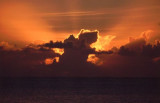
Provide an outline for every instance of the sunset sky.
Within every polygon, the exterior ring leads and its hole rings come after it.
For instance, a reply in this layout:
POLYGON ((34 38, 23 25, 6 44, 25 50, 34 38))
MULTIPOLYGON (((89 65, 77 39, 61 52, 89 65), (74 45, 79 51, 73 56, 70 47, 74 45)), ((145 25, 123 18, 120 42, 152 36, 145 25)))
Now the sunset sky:
MULTIPOLYGON (((83 42, 80 40, 80 35, 87 35, 91 33, 96 32, 98 36, 96 41, 92 40, 92 39, 96 37, 89 37, 89 41, 87 36, 81 37, 88 42, 91 40, 91 43, 86 43, 85 45, 87 49, 95 48, 96 49, 93 54, 89 53, 87 55, 90 61, 94 64, 99 65, 103 64, 102 67, 93 67, 95 70, 92 71, 94 76, 96 76, 95 72, 97 71, 97 68, 102 68, 100 69, 108 68, 103 75, 107 76, 134 76, 147 76, 156 77, 160 74, 156 74, 159 69, 160 54, 152 56, 149 55, 141 57, 138 56, 134 57, 124 57, 120 54, 124 51, 120 47, 124 46, 129 49, 134 51, 138 55, 143 56, 142 48, 146 44, 158 45, 157 41, 160 41, 160 0, 0 0, 0 50, 2 58, 4 58, 0 60, 2 68, 7 68, 7 70, 2 70, 9 76, 13 74, 8 72, 10 67, 5 67, 2 63, 7 62, 11 63, 16 69, 15 73, 13 75, 19 75, 23 71, 23 72, 28 70, 18 70, 21 68, 25 68, 30 67, 29 71, 33 71, 30 66, 34 68, 33 72, 35 72, 36 76, 42 75, 43 69, 43 66, 39 67, 44 60, 47 64, 53 63, 54 60, 59 63, 59 58, 55 58, 57 56, 65 60, 69 54, 65 54, 64 49, 66 45, 62 48, 55 49, 51 47, 55 53, 53 53, 47 48, 48 52, 40 51, 34 48, 35 45, 45 43, 49 43, 51 39, 54 42, 59 41, 63 41, 68 38, 72 34, 79 39, 72 44, 77 48, 83 42), (98 50, 105 51, 111 50, 117 53, 109 54, 104 54, 97 56, 98 50), (20 58, 15 64, 10 62, 15 61, 15 54, 19 56, 20 58), (130 74, 134 71, 133 68, 142 68, 142 70, 135 72, 131 75, 130 74), (25 45, 29 45, 32 43, 33 48, 31 50, 25 45), (35 68, 41 68, 41 71, 36 72, 35 68), (20 59, 25 60, 17 66, 20 59), (27 48, 29 54, 25 54, 27 48), (8 50, 14 51, 14 53, 8 52, 8 50), (37 55, 45 55, 44 57, 40 57, 37 55), (26 55, 32 56, 25 58, 26 55), (142 53, 142 54, 139 54, 139 49, 142 53), (148 66, 144 65, 149 62, 148 66), (34 67, 36 63, 38 67, 34 67), (122 69, 118 69, 120 65, 122 69), (150 70, 155 67, 155 70, 150 70), (33 54, 37 56, 32 57, 33 54), (146 66, 148 68, 145 72, 146 66), (156 61, 156 64, 152 63, 156 61), (135 65, 132 64, 135 62, 135 65)), ((61 74, 59 70, 56 70, 58 76, 72 75, 75 71, 74 70, 69 74, 70 69, 66 69, 61 74)), ((56 74, 55 72, 50 74, 48 70, 45 75, 52 75, 56 74)), ((81 49, 79 52, 75 51, 71 51, 69 52, 77 53, 81 52, 81 49)), ((87 76, 89 70, 83 74, 87 76)), ((48 68, 59 67, 54 65, 48 68)), ((89 66, 87 64, 86 68, 93 68, 89 66)), ((154 51, 158 52, 159 48, 154 51)), ((34 73, 29 74, 27 75, 34 75, 34 73)), ((74 66, 68 68, 75 68, 74 66)), ((81 75, 76 72, 78 76, 81 75)), ((47 45, 53 45, 51 43, 47 45)), ((66 62, 64 65, 68 65, 66 62)), ((84 71, 79 70, 83 73, 84 71)), ((44 47, 48 44, 44 45, 44 47)))
POLYGON ((129 37, 134 36, 132 37, 137 37, 143 32, 148 30, 159 31, 160 27, 160 0, 136 0, 132 1, 126 0, 85 0, 73 0, 75 1, 67 0, 35 0, 0 0, 0 22, 1 26, 0 33, 0 37, 1 41, 5 41, 9 40, 13 41, 31 41, 42 40, 46 41, 53 40, 64 40, 68 35, 72 34, 76 35, 81 29, 85 29, 94 30, 96 29, 100 31, 100 35, 103 36, 108 35, 112 35, 116 36, 115 41, 117 41, 121 44, 122 42, 123 44, 127 42, 129 37))

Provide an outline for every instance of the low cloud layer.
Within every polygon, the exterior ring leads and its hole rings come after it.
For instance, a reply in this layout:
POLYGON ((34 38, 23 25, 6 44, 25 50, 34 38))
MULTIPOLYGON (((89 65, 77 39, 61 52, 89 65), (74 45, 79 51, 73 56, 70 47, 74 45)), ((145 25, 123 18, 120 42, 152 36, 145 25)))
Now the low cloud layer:
POLYGON ((145 35, 135 38, 130 38, 130 42, 118 48, 115 47, 108 51, 96 51, 96 49, 91 47, 93 43, 97 42, 98 38, 98 31, 89 31, 83 30, 79 33, 77 38, 71 35, 62 42, 61 41, 57 42, 50 41, 49 43, 45 43, 40 45, 31 44, 23 48, 19 48, 15 45, 11 45, 5 42, 0 43, 0 71, 0 76, 14 76, 12 77, 19 76, 26 77, 30 76, 35 77, 159 77, 160 69, 160 44, 159 39, 153 36, 155 43, 149 42, 150 39, 146 39, 145 35), (62 49, 65 51, 62 53, 57 52, 59 51, 55 51, 55 49, 62 49))

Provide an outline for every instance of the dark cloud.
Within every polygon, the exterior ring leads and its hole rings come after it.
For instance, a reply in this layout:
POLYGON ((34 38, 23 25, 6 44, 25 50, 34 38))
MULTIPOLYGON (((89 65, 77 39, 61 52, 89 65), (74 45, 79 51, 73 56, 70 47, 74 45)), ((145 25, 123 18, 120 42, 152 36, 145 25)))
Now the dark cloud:
POLYGON ((64 48, 64 53, 61 57, 60 55, 60 63, 62 63, 64 65, 70 65, 75 66, 76 69, 77 65, 81 65, 86 64, 87 60, 89 54, 110 54, 113 52, 109 51, 103 51, 99 52, 95 51, 95 48, 91 48, 90 45, 95 42, 97 41, 98 37, 98 31, 91 31, 85 30, 81 30, 79 34, 78 38, 76 38, 72 35, 70 35, 66 40, 65 38, 64 43, 60 42, 52 42, 52 41, 49 43, 45 43, 47 44, 41 45, 43 46, 51 48, 64 48), (56 45, 57 44, 59 45, 56 45))
POLYGON ((116 54, 112 54, 110 55, 104 55, 101 57, 104 62, 104 63, 101 68, 104 68, 100 70, 104 71, 102 72, 104 73, 108 76, 115 77, 159 77, 160 73, 160 66, 157 61, 156 63, 152 61, 152 59, 145 56, 137 55, 132 56, 128 55, 130 56, 125 56, 116 54))
POLYGON ((80 41, 86 40, 84 41, 89 45, 97 41, 98 37, 98 31, 88 32, 83 32, 86 30, 82 30, 80 33, 79 38, 80 41))
POLYGON ((0 67, 1 69, 0 76, 23 76, 34 74, 31 72, 36 71, 34 70, 35 68, 38 73, 39 72, 38 70, 39 66, 44 64, 44 60, 47 58, 51 58, 57 56, 59 56, 59 54, 57 54, 50 50, 49 49, 41 48, 29 47, 29 46, 22 49, 14 50, 9 50, 3 49, 7 47, 5 47, 1 48, 0 53, 0 67))
POLYGON ((61 42, 56 42, 50 41, 50 42, 43 45, 38 45, 41 47, 45 46, 43 47, 53 48, 67 48, 68 46, 68 48, 71 47, 72 47, 72 43, 63 43, 60 41, 61 42))
POLYGON ((119 54, 122 55, 131 56, 138 55, 142 56, 151 57, 151 58, 160 56, 160 41, 159 41, 156 39, 153 40, 157 40, 154 44, 150 44, 153 42, 149 43, 147 43, 150 38, 148 39, 141 38, 133 40, 132 40, 127 44, 123 46, 122 45, 118 51, 119 54))
POLYGON ((47 43, 40 45, 34 45, 32 44, 18 50, 6 50, 4 49, 6 45, 0 48, 1 56, 2 57, 0 63, 2 73, 1 76, 92 76, 99 75, 100 71, 98 71, 97 66, 91 63, 87 62, 88 55, 91 54, 99 55, 104 54, 110 54, 113 52, 111 51, 103 51, 99 52, 95 51, 95 49, 90 47, 91 44, 97 41, 98 35, 98 31, 81 31, 78 38, 76 38, 72 35, 71 35, 66 39, 62 42, 55 42, 51 41, 47 43), (53 58, 55 57, 59 57, 60 62, 56 63, 56 62, 50 65, 45 65, 43 61, 47 58, 53 58), (54 53, 55 52, 51 49, 54 48, 63 48, 64 50, 64 54, 62 55, 54 53))
POLYGON ((117 48, 113 47, 115 48, 111 49, 115 52, 114 53, 110 55, 103 55, 99 57, 104 61, 102 62, 104 62, 102 66, 103 69, 106 74, 107 75, 112 76, 129 77, 159 77, 160 69, 159 59, 160 55, 160 44, 158 40, 154 45, 152 44, 147 44, 145 39, 141 38, 139 39, 131 40, 129 43, 123 46, 122 45, 118 51, 117 48))
POLYGON ((127 56, 132 56, 136 54, 135 51, 129 50, 131 49, 124 47, 126 46, 121 46, 118 52, 120 55, 127 56))
POLYGON ((146 43, 146 42, 143 38, 139 38, 141 39, 134 40, 131 42, 125 45, 125 47, 131 50, 139 52, 143 49, 142 48, 146 43))
POLYGON ((47 43, 40 45, 28 45, 27 47, 19 49, 10 49, 16 46, 12 46, 6 43, 0 46, 0 76, 26 76, 55 77, 59 77, 63 76, 68 77, 125 77, 159 77, 160 69, 159 59, 160 55, 160 43, 158 42, 154 45, 146 44, 146 40, 142 38, 138 39, 133 39, 127 44, 123 46, 119 49, 115 47, 110 51, 101 51, 97 52, 95 49, 90 47, 92 43, 96 42, 97 38, 97 31, 92 32, 86 31, 88 32, 80 32, 78 39, 71 35, 66 39, 62 42, 55 42, 51 41, 47 43), (99 59, 99 62, 104 62, 100 65, 96 65, 88 61, 87 63, 88 55, 93 54, 95 55, 94 59, 99 59), (53 58, 55 57, 59 57, 59 63, 55 62, 49 65, 45 65, 44 60, 47 58, 53 58), (52 48, 63 48, 64 52, 63 55, 58 54, 53 51, 52 48))
POLYGON ((150 44, 143 46, 142 53, 142 55, 153 58, 154 57, 159 57, 160 55, 160 42, 158 41, 157 40, 157 44, 153 45, 150 44))
POLYGON ((132 54, 132 56, 137 54, 138 53, 142 52, 143 46, 147 45, 146 44, 146 41, 142 38, 135 40, 129 40, 131 41, 127 44, 123 46, 121 46, 118 52, 120 55, 125 55, 129 56, 130 55, 131 56, 132 54))
POLYGON ((48 43, 43 44, 45 45, 40 45, 38 46, 53 48, 75 48, 73 47, 79 48, 83 48, 87 47, 90 48, 90 45, 95 42, 97 41, 98 37, 98 31, 89 31, 81 30, 78 38, 76 38, 72 35, 70 35, 66 40, 65 38, 64 43, 60 41, 61 42, 55 42, 51 41, 48 43))

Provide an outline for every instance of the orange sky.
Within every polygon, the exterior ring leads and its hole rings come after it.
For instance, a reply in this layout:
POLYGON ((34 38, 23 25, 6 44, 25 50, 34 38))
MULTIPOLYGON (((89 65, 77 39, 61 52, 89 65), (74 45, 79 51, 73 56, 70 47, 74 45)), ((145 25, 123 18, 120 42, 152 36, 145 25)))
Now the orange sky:
POLYGON ((160 0, 136 0, 132 1, 128 0, 99 0, 101 1, 93 0, 75 0, 71 2, 71 0, 60 0, 62 1, 56 0, 1 0, 0 3, 0 41, 5 41, 14 43, 21 42, 47 41, 54 40, 54 41, 59 40, 63 40, 71 34, 75 35, 82 29, 99 30, 99 35, 102 37, 109 35, 114 37, 111 45, 115 46, 119 46, 128 42, 128 37, 137 37, 143 32, 148 30, 152 30, 159 33, 160 27, 160 0))

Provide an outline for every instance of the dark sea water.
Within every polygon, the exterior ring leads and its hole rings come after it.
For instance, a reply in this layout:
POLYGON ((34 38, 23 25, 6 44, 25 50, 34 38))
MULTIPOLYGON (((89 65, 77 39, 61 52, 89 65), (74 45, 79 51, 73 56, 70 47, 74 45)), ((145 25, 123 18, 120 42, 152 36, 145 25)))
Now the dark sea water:
POLYGON ((6 78, 1 78, 0 81, 0 103, 160 103, 160 79, 156 78, 149 79, 145 78, 112 78, 16 78, 12 79, 6 78))

